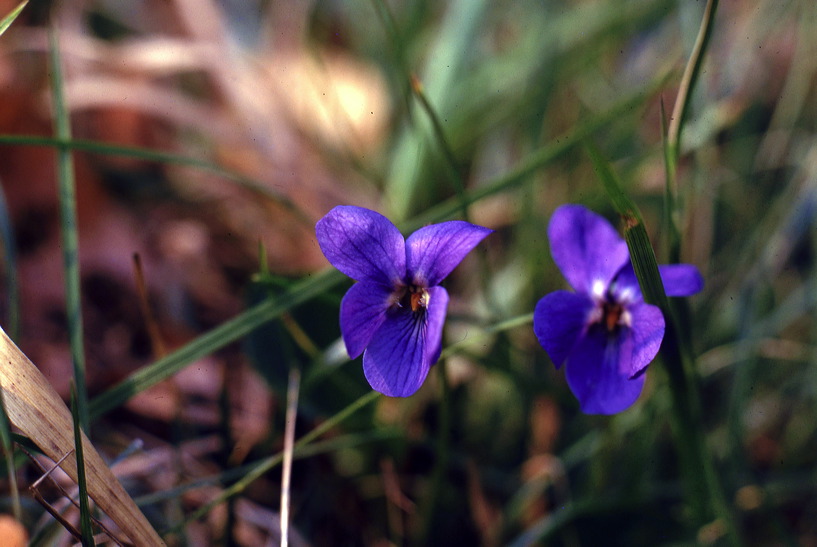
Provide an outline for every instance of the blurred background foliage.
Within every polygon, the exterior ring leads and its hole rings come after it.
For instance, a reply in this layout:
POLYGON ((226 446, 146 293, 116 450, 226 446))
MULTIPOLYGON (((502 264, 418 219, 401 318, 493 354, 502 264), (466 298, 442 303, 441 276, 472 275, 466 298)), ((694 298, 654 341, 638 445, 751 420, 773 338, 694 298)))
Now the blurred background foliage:
MULTIPOLYGON (((292 544, 336 545, 445 544, 653 545, 722 542, 723 522, 695 523, 686 502, 668 417, 672 411, 666 373, 651 366, 645 392, 634 408, 614 417, 585 416, 524 320, 542 295, 566 286, 549 255, 546 228, 551 212, 562 203, 577 202, 616 219, 582 143, 590 140, 611 163, 644 216, 660 262, 666 262, 661 102, 669 113, 701 20, 704 2, 659 0, 451 1, 88 0, 32 3, 0 40, 0 176, 13 248, 5 248, 3 324, 65 398, 72 373, 62 279, 54 144, 26 138, 53 136, 47 25, 59 29, 66 101, 75 145, 82 302, 90 396, 97 397, 151 363, 262 302, 285 300, 327 266, 315 242, 314 223, 337 203, 376 208, 404 228, 461 216, 496 230, 446 281, 452 298, 444 343, 449 394, 444 405, 437 373, 409 399, 379 398, 332 429, 293 465, 292 544), (448 426, 448 465, 438 468, 440 428, 448 426), (140 299, 132 255, 141 258, 148 297, 140 299)), ((690 299, 688 325, 702 388, 703 428, 743 541, 755 545, 817 545, 817 387, 814 307, 817 302, 817 99, 817 5, 811 0, 722 1, 685 125, 677 176, 682 260, 699 266, 707 281, 704 292, 690 299)), ((349 363, 339 339, 338 305, 350 282, 338 279, 243 338, 216 335, 218 350, 186 363, 180 373, 140 391, 93 423, 93 439, 113 459, 138 438, 143 445, 114 468, 159 530, 182 529, 166 538, 172 544, 261 545, 278 541, 280 473, 275 469, 198 520, 186 520, 256 462, 282 449, 288 370, 303 371, 296 436, 300 437, 369 391, 358 360, 349 363)), ((29 530, 40 530, 51 518, 31 500, 23 500, 29 530)), ((21 461, 21 476, 30 482, 37 476, 21 461)))

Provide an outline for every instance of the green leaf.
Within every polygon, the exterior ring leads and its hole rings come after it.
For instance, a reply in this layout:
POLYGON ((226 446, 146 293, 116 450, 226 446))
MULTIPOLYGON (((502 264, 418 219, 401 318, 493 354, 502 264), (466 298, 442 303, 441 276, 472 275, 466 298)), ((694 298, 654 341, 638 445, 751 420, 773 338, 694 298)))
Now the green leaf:
POLYGON ((14 21, 19 16, 23 9, 27 4, 29 0, 25 0, 22 2, 0 21, 0 35, 2 35, 10 26, 14 21))
MULTIPOLYGON (((89 433, 88 403, 81 303, 81 283, 79 267, 79 247, 76 205, 76 185, 72 153, 70 149, 61 147, 57 151, 57 175, 59 186, 60 228, 63 255, 66 303, 66 311, 75 385, 77 390, 77 402, 79 419, 84 432, 89 433)), ((70 120, 65 101, 61 59, 57 31, 52 26, 49 30, 50 77, 56 137, 62 140, 71 140, 70 120)))
POLYGON ((16 520, 20 521, 22 516, 21 509, 19 492, 17 484, 10 420, 7 413, 2 391, 0 389, 0 441, 6 462, 9 481, 9 487, 13 509, 14 516, 16 520))
POLYGON ((71 411, 74 429, 75 451, 77 471, 77 480, 80 511, 80 521, 81 539, 83 547, 95 546, 88 495, 82 436, 82 432, 76 388, 72 383, 70 396, 71 404, 71 411))
POLYGON ((623 190, 620 182, 607 161, 591 143, 587 143, 587 149, 596 172, 601 180, 614 207, 619 214, 624 225, 624 234, 630 253, 632 264, 640 285, 645 301, 657 305, 666 312, 668 308, 668 302, 658 268, 657 261, 639 210, 635 204, 623 190))
POLYGON ((344 278, 337 270, 326 270, 320 274, 297 283, 275 300, 268 299, 252 307, 233 319, 222 324, 152 364, 138 371, 92 401, 90 405, 91 418, 96 418, 127 401, 132 396, 143 391, 176 373, 187 365, 248 334, 268 321, 278 318, 281 314, 329 289, 340 282, 344 278))

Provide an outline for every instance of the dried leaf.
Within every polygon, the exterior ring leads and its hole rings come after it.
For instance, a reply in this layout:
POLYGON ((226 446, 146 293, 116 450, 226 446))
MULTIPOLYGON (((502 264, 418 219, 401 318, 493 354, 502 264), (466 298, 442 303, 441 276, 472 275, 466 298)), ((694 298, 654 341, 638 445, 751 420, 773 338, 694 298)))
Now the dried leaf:
MULTIPOLYGON (((0 381, 7 412, 11 422, 33 441, 52 460, 57 461, 67 453, 71 453, 60 466, 73 480, 77 480, 76 460, 73 454, 74 445, 73 424, 70 412, 58 394, 34 365, 0 328, 0 381)), ((87 438, 83 434, 83 444, 88 492, 99 508, 113 520, 135 545, 163 545, 164 543, 124 489, 87 438)))

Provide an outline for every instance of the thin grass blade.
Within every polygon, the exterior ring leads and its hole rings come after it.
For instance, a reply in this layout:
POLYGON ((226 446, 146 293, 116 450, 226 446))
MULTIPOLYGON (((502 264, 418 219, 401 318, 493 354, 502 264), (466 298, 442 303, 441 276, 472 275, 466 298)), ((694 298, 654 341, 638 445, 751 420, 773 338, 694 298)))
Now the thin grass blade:
POLYGON ((712 31, 714 18, 717 10, 718 0, 708 0, 705 7, 701 25, 691 54, 686 66, 681 80, 668 131, 667 141, 670 154, 670 162, 669 169, 674 173, 680 150, 681 135, 686 117, 691 96, 699 74, 703 59, 712 31))
MULTIPOLYGON (((76 196, 74 167, 72 153, 68 148, 60 147, 57 151, 57 175, 59 186, 59 200, 66 300, 66 310, 75 384, 77 391, 77 404, 80 422, 83 431, 88 432, 89 424, 88 404, 81 304, 81 283, 79 267, 79 245, 77 227, 76 196)), ((64 84, 62 73, 62 65, 56 28, 51 27, 49 31, 50 78, 56 135, 61 141, 71 141, 70 121, 63 94, 64 84)))
POLYGON ((75 445, 75 452, 77 471, 77 477, 78 495, 80 511, 80 529, 82 536, 82 543, 83 547, 93 547, 95 544, 89 504, 85 467, 84 454, 77 400, 76 388, 72 384, 70 397, 71 399, 71 411, 73 423, 73 429, 75 445))
POLYGON ((2 390, 0 390, 0 442, 2 445, 3 454, 6 461, 13 515, 17 521, 21 521, 22 514, 14 460, 14 453, 12 440, 10 423, 6 408, 2 390))
POLYGON ((29 0, 24 0, 0 21, 0 36, 4 33, 16 19, 20 14, 27 4, 29 0))
POLYGON ((3 265, 5 270, 5 286, 8 310, 7 321, 6 325, 12 339, 19 339, 20 317, 20 298, 17 273, 17 256, 14 233, 4 191, 0 187, 0 239, 4 253, 3 265))
POLYGON ((624 233, 630 252, 631 260, 643 294, 645 301, 659 306, 664 310, 669 310, 668 302, 661 278, 659 273, 657 261, 640 213, 636 205, 622 189, 622 185, 606 160, 592 144, 588 143, 587 149, 595 170, 601 181, 614 207, 620 216, 624 224, 624 233))

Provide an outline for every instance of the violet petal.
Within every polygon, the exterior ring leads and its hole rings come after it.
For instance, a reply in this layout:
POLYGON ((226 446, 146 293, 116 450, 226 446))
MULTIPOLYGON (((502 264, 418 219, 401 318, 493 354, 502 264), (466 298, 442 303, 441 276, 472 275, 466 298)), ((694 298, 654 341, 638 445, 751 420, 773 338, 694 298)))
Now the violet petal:
POLYGON ((704 281, 697 267, 689 264, 659 265, 659 270, 667 296, 676 297, 690 296, 699 292, 703 289, 704 281))
POLYGON ((566 291, 556 291, 540 299, 535 308, 533 322, 533 329, 539 341, 557 368, 559 368, 568 356, 587 325, 588 319, 595 303, 587 296, 566 291))
POLYGON ((632 379, 620 371, 619 356, 623 337, 611 335, 602 327, 598 326, 593 328, 579 341, 570 355, 566 367, 566 376, 571 390, 580 402, 582 412, 589 414, 615 414, 628 408, 636 401, 642 390, 647 375, 641 375, 632 379))
POLYGON ((371 281, 392 287, 401 282, 405 276, 405 242, 403 237, 395 226, 385 217, 376 212, 364 208, 352 206, 336 206, 316 224, 316 235, 322 251, 331 264, 346 275, 359 281, 371 281))
POLYGON ((615 301, 622 304, 626 304, 634 302, 641 302, 643 298, 640 287, 631 262, 629 260, 619 271, 616 275, 610 287, 610 291, 615 301))
POLYGON ((382 285, 365 281, 361 281, 352 286, 342 299, 340 309, 340 329, 350 358, 357 358, 369 343, 375 333, 385 321, 390 299, 392 295, 392 290, 382 285))
POLYGON ((571 286, 578 292, 593 293, 594 287, 604 290, 629 257, 626 243, 607 220, 580 205, 563 205, 553 213, 548 229, 551 251, 554 260, 571 286))
POLYGON ((438 288, 429 291, 429 300, 428 307, 424 313, 416 313, 407 308, 392 308, 387 312, 385 321, 373 337, 363 356, 364 373, 371 387, 387 396, 408 397, 418 390, 427 376, 430 367, 439 355, 443 324, 448 302, 448 296, 444 289, 438 288))
POLYGON ((479 242, 492 232, 492 230, 462 221, 449 221, 427 226, 418 230, 408 237, 406 242, 407 268, 410 282, 420 287, 432 287, 438 285, 462 260, 479 242))
POLYGON ((656 306, 644 303, 628 306, 627 311, 630 316, 631 326, 629 330, 632 344, 629 362, 621 355, 620 366, 620 372, 632 378, 643 372, 656 356, 661 346, 665 330, 665 321, 661 310, 656 306))
MULTIPOLYGON (((659 271, 667 297, 680 297, 693 295, 701 291, 704 285, 704 280, 696 266, 688 264, 675 264, 671 265, 659 265, 659 271)), ((640 301, 642 297, 641 291, 631 263, 627 263, 614 278, 613 293, 618 302, 627 302, 640 301)))
POLYGON ((449 296, 446 290, 442 287, 437 286, 427 289, 429 294, 429 301, 426 318, 427 323, 426 330, 426 357, 430 366, 436 363, 441 353, 443 328, 447 312, 449 296))

